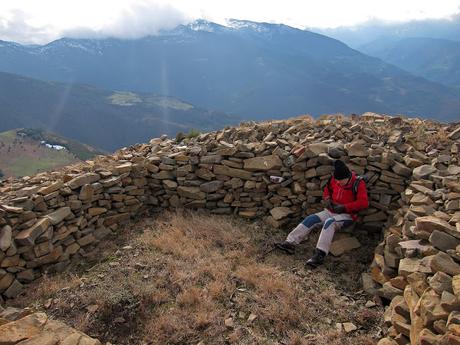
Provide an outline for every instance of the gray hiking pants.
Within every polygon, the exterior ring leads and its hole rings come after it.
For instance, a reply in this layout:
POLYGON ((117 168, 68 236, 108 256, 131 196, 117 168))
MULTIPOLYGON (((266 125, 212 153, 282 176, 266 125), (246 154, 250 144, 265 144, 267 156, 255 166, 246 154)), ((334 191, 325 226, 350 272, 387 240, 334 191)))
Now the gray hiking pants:
POLYGON ((336 214, 326 209, 315 214, 307 216, 293 231, 291 231, 287 237, 287 241, 297 245, 308 236, 313 229, 322 225, 322 229, 316 248, 321 250, 328 254, 334 235, 336 231, 353 223, 352 217, 348 213, 336 214))

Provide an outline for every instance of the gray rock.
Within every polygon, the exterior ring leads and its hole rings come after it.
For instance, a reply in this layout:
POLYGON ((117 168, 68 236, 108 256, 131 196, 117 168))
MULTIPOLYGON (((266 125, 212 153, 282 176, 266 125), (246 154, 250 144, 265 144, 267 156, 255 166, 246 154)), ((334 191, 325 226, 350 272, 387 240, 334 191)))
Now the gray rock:
POLYGON ((55 225, 60 223, 62 221, 68 216, 72 214, 70 207, 63 207, 45 216, 50 220, 51 224, 55 225))
POLYGON ((15 240, 18 244, 23 245, 32 245, 35 243, 35 239, 37 238, 45 232, 51 224, 49 218, 44 218, 42 219, 41 219, 35 224, 31 227, 27 229, 20 232, 15 238, 15 240))
POLYGON ((387 282, 383 284, 382 288, 378 289, 377 291, 377 295, 386 299, 391 300, 396 296, 400 296, 403 295, 403 291, 399 289, 392 286, 390 282, 387 282))
POLYGON ((307 157, 310 158, 317 157, 319 154, 328 152, 328 144, 324 143, 314 143, 309 145, 308 145, 305 152, 306 152, 307 157))
POLYGON ((431 262, 431 269, 435 272, 441 271, 453 276, 456 275, 460 274, 460 265, 455 262, 454 261, 449 255, 443 252, 439 252, 439 253, 433 256, 431 262))
POLYGON ((435 167, 434 167, 430 165, 422 165, 418 167, 416 167, 413 171, 413 177, 416 179, 423 179, 428 177, 438 171, 437 170, 435 167))
POLYGON ((348 155, 351 157, 367 157, 368 155, 368 151, 366 147, 360 143, 356 142, 354 143, 352 143, 348 148, 348 155))
POLYGON ((80 187, 86 184, 90 184, 96 182, 100 179, 100 175, 95 173, 89 173, 76 177, 73 179, 66 183, 66 185, 72 189, 75 189, 80 187))
POLYGON ((410 177, 412 173, 412 169, 396 161, 392 167, 392 170, 397 174, 406 177, 410 177))
POLYGON ((8 225, 4 225, 0 230, 0 250, 6 252, 9 247, 11 246, 12 240, 12 230, 10 226, 8 225))
POLYGON ((449 138, 453 140, 456 140, 460 139, 460 126, 458 127, 448 135, 448 139, 449 138))
MULTIPOLYGON (((265 156, 252 158, 244 160, 244 169, 250 171, 260 171, 275 170, 280 169, 283 165, 282 160, 276 155, 272 155, 268 156, 265 156)), ((294 161, 291 162, 294 163, 294 161)))
POLYGON ((286 207, 276 207, 271 210, 270 209, 270 213, 275 220, 280 220, 292 214, 292 210, 290 208, 286 207))
POLYGON ((201 191, 199 187, 194 187, 178 186, 177 191, 180 196, 188 198, 193 199, 201 200, 206 198, 206 194, 205 193, 201 191))
POLYGON ((223 181, 209 181, 211 182, 207 182, 200 185, 200 190, 206 193, 212 193, 217 191, 222 188, 224 184, 223 181))
POLYGON ((439 294, 440 294, 444 291, 446 291, 453 292, 452 287, 452 277, 445 273, 441 271, 438 271, 440 272, 436 272, 429 280, 429 283, 430 287, 434 290, 439 294))
POLYGON ((454 237, 444 232, 436 230, 434 230, 430 236, 429 240, 433 245, 435 247, 443 251, 447 251, 449 249, 455 249, 458 244, 459 246, 460 242, 460 239, 454 237))
POLYGON ((200 163, 205 164, 217 164, 221 162, 223 158, 222 156, 218 155, 211 155, 207 156, 204 156, 200 157, 200 163))
POLYGON ((339 256, 346 252, 359 248, 361 245, 357 238, 353 237, 344 237, 344 238, 333 241, 330 248, 330 253, 334 256, 339 256))
POLYGON ((18 280, 14 280, 13 282, 7 290, 3 293, 5 297, 9 298, 13 298, 17 296, 22 292, 23 286, 18 280))
POLYGON ((240 169, 236 169, 221 165, 214 165, 213 170, 214 174, 240 178, 246 180, 247 180, 251 179, 252 175, 252 173, 248 171, 240 169))

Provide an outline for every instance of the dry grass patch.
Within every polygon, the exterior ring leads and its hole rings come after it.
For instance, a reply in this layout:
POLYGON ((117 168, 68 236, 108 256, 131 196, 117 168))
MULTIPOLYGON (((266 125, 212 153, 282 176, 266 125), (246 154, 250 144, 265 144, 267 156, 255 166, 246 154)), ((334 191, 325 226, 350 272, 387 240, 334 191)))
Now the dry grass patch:
MULTIPOLYGON (((106 256, 101 262, 75 280, 70 289, 39 290, 24 297, 40 305, 51 296, 55 302, 47 312, 70 323, 75 327, 102 340, 118 344, 197 344, 201 341, 207 344, 371 344, 374 339, 367 334, 376 332, 379 320, 371 324, 363 320, 370 315, 361 312, 365 299, 358 303, 344 297, 335 285, 335 273, 326 271, 306 271, 303 266, 304 253, 291 257, 275 252, 264 261, 257 261, 256 257, 262 250, 264 243, 285 236, 257 223, 225 216, 213 216, 184 211, 175 213, 163 213, 153 223, 149 220, 136 224, 135 228, 141 231, 118 249, 106 256), (335 322, 354 322, 361 329, 349 335, 335 331, 335 322)), ((375 321, 381 315, 381 311, 376 312, 375 321)))
MULTIPOLYGON (((60 293, 69 290, 77 288, 83 282, 79 276, 75 274, 69 273, 62 273, 64 274, 50 276, 46 274, 39 278, 32 284, 28 290, 27 298, 32 301, 41 301, 50 299, 56 297, 60 293)), ((27 301, 21 301, 26 305, 27 301)), ((51 301, 46 301, 49 303, 51 301)))

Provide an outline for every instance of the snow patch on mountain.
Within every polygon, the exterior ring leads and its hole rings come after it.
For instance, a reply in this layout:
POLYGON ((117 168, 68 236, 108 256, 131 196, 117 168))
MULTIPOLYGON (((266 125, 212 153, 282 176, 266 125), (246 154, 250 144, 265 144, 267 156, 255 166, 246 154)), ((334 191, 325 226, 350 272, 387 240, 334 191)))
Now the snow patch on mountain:
POLYGON ((211 32, 215 32, 216 30, 216 24, 205 20, 197 20, 193 22, 189 24, 188 23, 188 28, 189 28, 194 31, 200 31, 211 32))
POLYGON ((226 23, 227 27, 238 30, 247 29, 249 29, 258 32, 265 32, 269 31, 269 27, 263 23, 259 23, 251 21, 245 20, 232 19, 228 19, 226 23))
POLYGON ((80 50, 94 55, 102 55, 103 45, 106 45, 106 40, 97 40, 85 39, 81 40, 77 39, 70 39, 64 38, 52 42, 46 45, 38 47, 37 51, 40 53, 46 53, 49 51, 59 48, 67 48, 80 50))

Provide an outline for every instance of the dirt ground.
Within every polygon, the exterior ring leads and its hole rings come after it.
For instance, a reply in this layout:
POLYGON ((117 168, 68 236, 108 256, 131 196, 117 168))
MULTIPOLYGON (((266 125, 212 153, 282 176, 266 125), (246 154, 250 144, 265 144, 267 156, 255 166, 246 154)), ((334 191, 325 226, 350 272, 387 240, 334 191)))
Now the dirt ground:
POLYGON ((182 212, 155 214, 124 226, 117 235, 101 244, 101 254, 97 262, 84 263, 64 274, 43 277, 28 287, 26 294, 8 303, 15 306, 32 306, 100 340, 104 344, 124 345, 151 344, 192 344, 196 345, 225 344, 313 344, 318 345, 375 344, 381 334, 383 310, 381 306, 365 307, 366 302, 372 298, 362 293, 360 276, 369 266, 374 248, 380 238, 358 230, 355 234, 362 244, 360 248, 336 258, 329 255, 321 268, 311 270, 305 267, 305 260, 311 255, 318 236, 318 231, 298 248, 295 255, 287 256, 277 250, 262 258, 265 250, 275 241, 283 239, 290 229, 273 229, 258 221, 249 221, 229 216, 212 216, 196 212, 182 212), (350 322, 357 330, 346 332, 341 324, 350 322))

